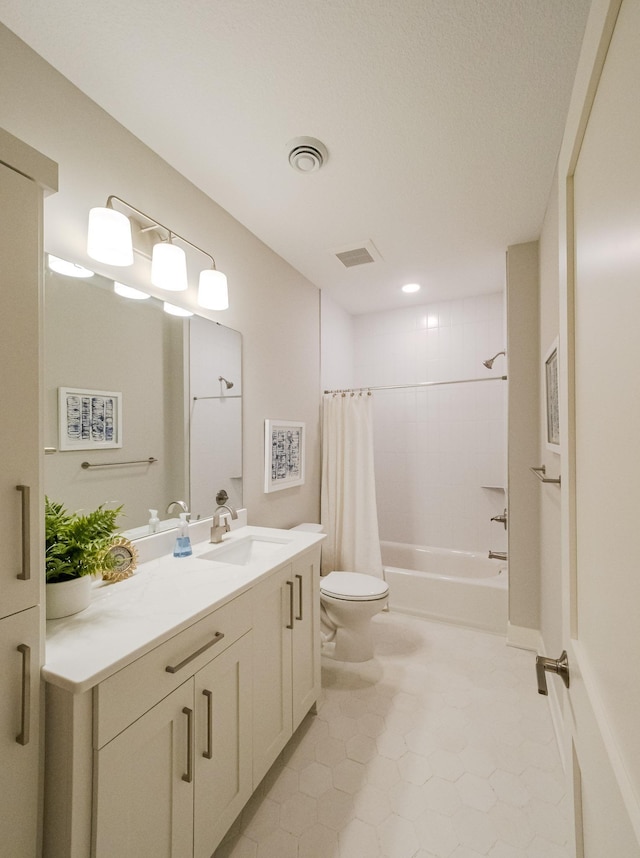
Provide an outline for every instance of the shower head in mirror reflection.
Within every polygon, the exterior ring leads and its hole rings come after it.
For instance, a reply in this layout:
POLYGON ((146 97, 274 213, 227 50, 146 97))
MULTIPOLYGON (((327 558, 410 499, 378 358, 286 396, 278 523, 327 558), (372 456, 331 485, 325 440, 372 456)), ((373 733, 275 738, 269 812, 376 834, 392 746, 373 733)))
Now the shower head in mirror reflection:
POLYGON ((501 355, 506 355, 506 352, 503 350, 497 353, 492 357, 484 361, 483 360, 483 364, 486 368, 491 369, 496 358, 501 355))
POLYGON ((230 389, 234 387, 234 382, 228 380, 221 376, 220 377, 219 375, 218 380, 225 383, 226 387, 226 389, 230 389))

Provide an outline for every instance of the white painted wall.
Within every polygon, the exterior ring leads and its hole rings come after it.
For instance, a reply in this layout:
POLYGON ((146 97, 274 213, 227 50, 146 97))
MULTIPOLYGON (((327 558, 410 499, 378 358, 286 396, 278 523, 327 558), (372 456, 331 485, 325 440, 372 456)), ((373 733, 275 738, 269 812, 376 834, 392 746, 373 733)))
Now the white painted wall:
MULTIPOLYGON (((556 485, 540 485, 540 629, 546 653, 558 653, 562 651, 562 597, 561 564, 560 506, 561 494, 556 485)), ((559 285, 558 262, 559 249, 558 236, 558 184, 555 178, 539 242, 539 348, 541 361, 558 334, 559 328, 559 285)), ((560 456, 547 448, 544 441, 545 426, 541 423, 545 413, 545 394, 544 379, 541 375, 539 392, 540 430, 538 463, 545 464, 549 475, 556 476, 560 474, 560 456)))
MULTIPOLYGON (((93 103, 0 24, 0 55, 3 59, 0 80, 0 114, 3 127, 60 164, 60 193, 45 202, 45 249, 113 277, 114 271, 101 267, 85 255, 87 214, 91 206, 104 205, 109 194, 116 194, 214 254, 218 267, 228 275, 231 307, 227 312, 204 314, 242 332, 244 357, 244 500, 252 524, 287 526, 301 520, 318 520, 320 469, 319 436, 319 290, 217 205, 93 103), (268 495, 263 493, 264 453, 264 418, 305 420, 307 427, 306 485, 268 495)), ((196 308, 195 286, 184 296, 184 305, 196 308)), ((126 282, 140 286, 135 270, 126 282)), ((148 291, 166 299, 166 295, 147 287, 148 291)))
POLYGON ((321 292, 321 383, 322 389, 340 389, 353 387, 354 382, 354 328, 353 317, 333 300, 326 292, 321 292))
MULTIPOLYGON (((374 432, 378 513, 381 539, 484 552, 507 549, 504 527, 489 520, 505 508, 505 492, 483 486, 505 486, 506 383, 497 381, 472 384, 374 392, 374 432)), ((355 384, 364 386, 405 385, 426 381, 440 381, 501 376, 507 370, 504 357, 498 357, 491 372, 481 362, 504 348, 504 300, 501 291, 492 294, 358 316, 354 320, 356 351, 355 384)))
POLYGON ((518 629, 540 629, 540 552, 539 497, 542 485, 529 469, 539 466, 540 422, 539 395, 540 390, 539 307, 538 241, 510 246, 507 253, 507 349, 509 360, 508 448, 508 476, 509 520, 508 543, 509 569, 509 624, 518 629))

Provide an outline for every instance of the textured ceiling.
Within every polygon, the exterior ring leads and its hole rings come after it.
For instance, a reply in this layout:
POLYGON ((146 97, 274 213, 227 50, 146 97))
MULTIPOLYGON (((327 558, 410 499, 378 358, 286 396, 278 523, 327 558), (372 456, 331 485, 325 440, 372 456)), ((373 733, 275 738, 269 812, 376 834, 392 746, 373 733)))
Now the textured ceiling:
POLYGON ((504 284, 504 255, 507 245, 537 239, 551 185, 589 2, 585 0, 181 0, 0 0, 0 20, 101 106, 347 310, 358 313, 497 290, 504 284), (329 150, 328 162, 318 173, 299 175, 289 167, 287 143, 302 134, 319 138, 329 150), (371 241, 382 259, 347 270, 333 254, 371 241), (423 284, 418 296, 403 296, 398 287, 411 280, 423 284))

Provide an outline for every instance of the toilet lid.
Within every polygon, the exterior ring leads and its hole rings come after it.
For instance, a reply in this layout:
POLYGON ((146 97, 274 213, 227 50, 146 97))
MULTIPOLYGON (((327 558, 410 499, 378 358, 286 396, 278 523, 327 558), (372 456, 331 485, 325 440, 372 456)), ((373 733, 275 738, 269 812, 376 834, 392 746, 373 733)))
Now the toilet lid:
POLYGON ((360 573, 340 571, 334 571, 320 579, 320 591, 327 595, 346 600, 359 601, 373 600, 383 598, 388 595, 388 586, 385 581, 374 576, 360 573))

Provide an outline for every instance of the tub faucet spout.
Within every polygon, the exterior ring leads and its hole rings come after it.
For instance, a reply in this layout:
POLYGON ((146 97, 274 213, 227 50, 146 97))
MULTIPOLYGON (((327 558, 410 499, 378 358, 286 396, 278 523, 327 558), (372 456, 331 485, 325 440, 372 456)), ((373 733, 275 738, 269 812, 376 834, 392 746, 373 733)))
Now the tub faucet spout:
POLYGON ((501 551, 495 552, 490 550, 488 555, 489 559, 495 559, 503 561, 507 561, 507 552, 499 552, 501 551))

